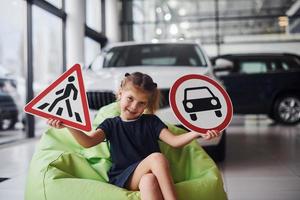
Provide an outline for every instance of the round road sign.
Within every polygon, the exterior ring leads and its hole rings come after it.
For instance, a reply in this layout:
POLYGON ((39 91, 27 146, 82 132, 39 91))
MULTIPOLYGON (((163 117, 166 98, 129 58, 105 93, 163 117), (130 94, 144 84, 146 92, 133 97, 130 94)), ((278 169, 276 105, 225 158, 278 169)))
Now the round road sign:
POLYGON ((221 131, 225 129, 229 124, 232 118, 233 111, 232 104, 229 96, 223 87, 218 83, 214 80, 206 76, 195 74, 190 74, 181 77, 177 79, 171 88, 169 98, 171 107, 175 115, 180 122, 187 128, 196 132, 205 133, 209 130, 215 129, 213 130, 221 131))

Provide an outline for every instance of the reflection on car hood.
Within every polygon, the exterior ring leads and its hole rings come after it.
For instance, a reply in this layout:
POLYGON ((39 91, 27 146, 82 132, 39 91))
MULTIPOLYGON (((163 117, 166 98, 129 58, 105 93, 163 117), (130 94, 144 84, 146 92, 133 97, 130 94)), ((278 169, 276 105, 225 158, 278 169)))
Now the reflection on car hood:
POLYGON ((141 66, 143 67, 135 66, 137 67, 108 68, 100 70, 96 72, 91 70, 84 71, 85 86, 87 90, 95 90, 95 91, 99 90, 103 91, 104 90, 112 90, 116 91, 118 89, 120 82, 124 76, 126 72, 130 73, 135 72, 140 72, 145 73, 151 76, 156 83, 158 84, 159 88, 169 88, 174 84, 175 80, 184 75, 189 74, 197 74, 208 75, 212 74, 209 72, 210 68, 208 67, 161 67, 141 66))

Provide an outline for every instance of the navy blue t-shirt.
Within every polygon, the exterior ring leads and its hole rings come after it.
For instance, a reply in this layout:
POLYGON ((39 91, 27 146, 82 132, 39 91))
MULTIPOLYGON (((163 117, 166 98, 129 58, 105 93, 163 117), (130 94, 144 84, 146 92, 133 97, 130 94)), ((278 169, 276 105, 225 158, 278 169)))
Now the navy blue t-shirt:
POLYGON ((167 127, 157 116, 149 114, 142 114, 138 119, 131 121, 124 121, 118 116, 113 118, 109 118, 102 122, 96 129, 102 129, 110 143, 110 151, 113 164, 109 172, 110 183, 114 184, 120 187, 125 187, 126 182, 139 163, 145 158, 152 153, 156 152, 160 152, 158 141, 159 139, 159 135, 162 129, 167 127))

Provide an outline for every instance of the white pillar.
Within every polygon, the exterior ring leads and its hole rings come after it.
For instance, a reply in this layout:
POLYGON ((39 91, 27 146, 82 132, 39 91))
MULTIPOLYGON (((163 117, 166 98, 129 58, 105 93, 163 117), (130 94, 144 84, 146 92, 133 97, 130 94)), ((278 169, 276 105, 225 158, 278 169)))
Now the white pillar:
POLYGON ((105 21, 106 27, 106 34, 109 43, 116 42, 120 41, 120 33, 121 29, 120 24, 120 10, 121 12, 119 1, 117 0, 106 0, 105 3, 105 13, 106 23, 105 21))
POLYGON ((67 15, 66 28, 66 56, 67 68, 73 67, 72 66, 76 63, 83 64, 84 62, 84 41, 85 33, 84 35, 85 27, 85 0, 66 0, 66 11, 67 15))
POLYGON ((86 12, 87 10, 86 17, 86 21, 87 25, 93 29, 98 32, 101 32, 101 0, 87 0, 86 3, 86 12))

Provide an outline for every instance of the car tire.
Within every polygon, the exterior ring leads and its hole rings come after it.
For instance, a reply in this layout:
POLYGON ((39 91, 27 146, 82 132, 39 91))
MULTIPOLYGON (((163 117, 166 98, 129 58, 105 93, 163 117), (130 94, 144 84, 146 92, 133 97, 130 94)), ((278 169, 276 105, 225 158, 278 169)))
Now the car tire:
POLYGON ((193 114, 190 114, 190 116, 191 120, 196 121, 197 120, 197 116, 194 112, 193 114))
POLYGON ((273 115, 276 122, 287 125, 292 125, 296 124, 300 122, 300 114, 299 116, 300 108, 300 100, 299 96, 293 95, 287 95, 277 98, 277 99, 274 104, 273 111, 273 115))
POLYGON ((204 149, 212 159, 216 162, 221 162, 225 160, 226 154, 226 139, 227 135, 226 130, 224 130, 222 136, 222 137, 218 145, 216 146, 205 146, 203 147, 204 149))
POLYGON ((221 110, 217 110, 216 112, 215 110, 215 115, 218 117, 222 117, 222 113, 221 110))
POLYGON ((17 118, 9 118, 5 119, 0 119, 0 130, 2 131, 9 130, 13 129, 17 121, 17 118))

